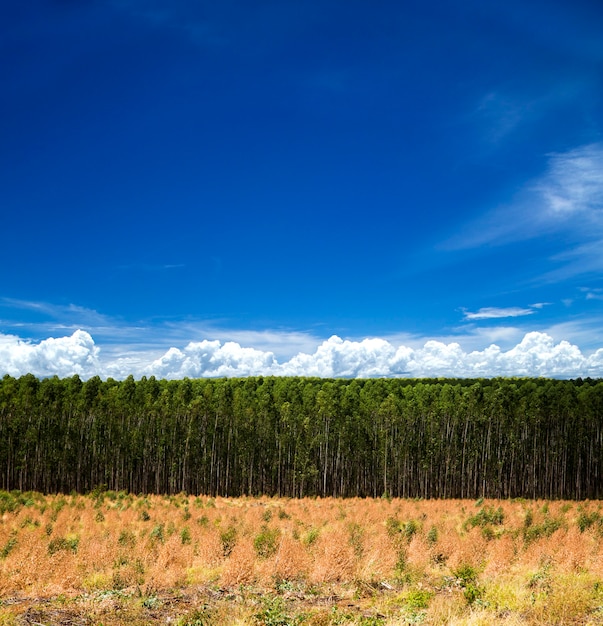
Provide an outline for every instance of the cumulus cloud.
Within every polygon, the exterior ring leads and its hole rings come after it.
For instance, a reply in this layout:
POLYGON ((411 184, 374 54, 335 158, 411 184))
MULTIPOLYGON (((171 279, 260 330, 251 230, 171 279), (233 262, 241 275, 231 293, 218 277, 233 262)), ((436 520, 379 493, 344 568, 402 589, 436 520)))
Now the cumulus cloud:
POLYGON ((252 348, 241 347, 237 342, 227 342, 223 344, 219 341, 205 341, 199 342, 191 342, 182 350, 172 347, 160 358, 153 361, 149 366, 144 369, 145 373, 161 378, 244 376, 260 375, 270 372, 276 365, 275 356, 270 352, 266 352, 252 348))
POLYGON ((232 341, 207 340, 188 343, 184 348, 170 347, 161 357, 143 352, 118 358, 112 356, 104 359, 89 333, 79 330, 68 337, 46 339, 36 344, 12 335, 0 335, 0 374, 18 376, 30 373, 42 377, 55 375, 65 377, 77 374, 86 379, 94 375, 122 379, 131 374, 138 378, 144 375, 170 379, 205 377, 241 377, 257 375, 338 377, 458 377, 533 376, 572 378, 580 376, 603 377, 603 347, 586 356, 577 346, 565 340, 557 342, 545 332, 528 332, 517 345, 506 351, 494 343, 481 350, 466 351, 455 341, 448 342, 429 340, 421 347, 398 345, 384 339, 376 338, 353 341, 334 336, 324 341, 311 353, 302 352, 280 363, 273 352, 244 346, 232 341))
POLYGON ((99 349, 95 344, 90 334, 81 330, 77 330, 71 336, 58 338, 48 338, 37 344, 22 340, 14 335, 6 335, 0 334, 0 373, 15 376, 31 373, 41 377, 54 376, 65 377, 77 374, 85 378, 101 373, 102 369, 99 359, 99 349))

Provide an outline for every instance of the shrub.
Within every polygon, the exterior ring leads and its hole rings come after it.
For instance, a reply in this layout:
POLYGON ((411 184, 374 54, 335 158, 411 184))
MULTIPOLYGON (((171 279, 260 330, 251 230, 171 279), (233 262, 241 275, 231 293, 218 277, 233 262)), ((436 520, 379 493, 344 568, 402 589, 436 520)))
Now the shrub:
POLYGON ((392 516, 387 518, 386 523, 386 528, 388 536, 395 542, 398 542, 404 540, 409 543, 414 535, 419 531, 420 527, 419 523, 415 520, 410 520, 406 522, 400 522, 397 518, 392 516))
POLYGON ((585 511, 581 511, 578 517, 577 524, 579 529, 581 533, 585 532, 588 529, 596 523, 600 528, 603 524, 603 519, 601 515, 598 511, 587 512, 585 511))
POLYGON ((184 527, 180 533, 180 536, 182 545, 186 545, 190 544, 192 540, 190 531, 188 527, 184 527))
POLYGON ((165 538, 164 535, 164 524, 156 524, 151 531, 150 536, 151 539, 163 543, 165 538))
POLYGON ((465 599, 469 605, 471 605, 481 598, 484 592, 483 587, 480 586, 477 581, 478 574, 474 567, 468 564, 462 564, 452 572, 458 583, 462 588, 465 599))
POLYGON ((50 556, 60 551, 70 551, 74 553, 77 553, 79 542, 79 538, 75 537, 59 537, 51 540, 48 546, 48 552, 50 556))
POLYGON ((482 508, 481 508, 477 514, 468 518, 464 524, 465 528, 478 526, 480 527, 484 527, 488 525, 502 525, 504 521, 504 514, 502 507, 496 508, 487 506, 482 508))
POLYGON ((428 545, 432 546, 436 544, 438 540, 438 531, 436 527, 432 526, 428 532, 426 537, 428 545))
POLYGON ((123 547, 134 547, 136 543, 136 538, 132 531, 124 530, 120 532, 118 540, 118 544, 123 547))
POLYGON ((409 592, 405 600, 406 606, 413 611, 424 609, 428 608, 429 603, 433 597, 433 592, 423 589, 414 589, 409 592))
POLYGON ((266 559, 274 555, 278 548, 278 540, 280 536, 280 531, 277 529, 271 529, 265 526, 264 526, 261 531, 254 539, 254 548, 259 558, 266 559))
POLYGON ((237 530, 235 526, 231 526, 225 530, 220 533, 220 538, 222 546, 222 551, 224 556, 227 557, 231 554, 234 547, 236 543, 237 537, 237 530))
POLYGON ((348 525, 349 537, 349 545, 353 548, 356 558, 361 559, 364 552, 364 530, 359 524, 355 523, 351 523, 348 525))
POLYGON ((266 596, 262 602, 262 610, 254 616, 256 624, 264 626, 294 626, 302 623, 304 616, 300 615, 293 617, 288 615, 286 609, 286 605, 283 599, 277 596, 266 596))
POLYGON ((6 544, 0 550, 0 559, 6 559, 10 553, 18 543, 15 536, 9 538, 6 544))
POLYGON ((526 543, 530 543, 543 537, 549 537, 556 531, 561 528, 562 524, 560 520, 555 518, 547 516, 541 524, 536 525, 532 524, 531 526, 527 527, 524 526, 523 533, 524 540, 526 543))

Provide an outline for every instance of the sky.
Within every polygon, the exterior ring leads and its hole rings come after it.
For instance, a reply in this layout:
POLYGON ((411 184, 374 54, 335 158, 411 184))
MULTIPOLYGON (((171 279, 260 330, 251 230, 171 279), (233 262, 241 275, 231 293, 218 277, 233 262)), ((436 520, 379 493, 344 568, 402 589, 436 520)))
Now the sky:
POLYGON ((162 378, 258 375, 464 377, 520 376, 603 377, 603 4, 594 0, 406 1, 320 0, 190 2, 181 0, 34 0, 0 6, 0 375, 162 378))

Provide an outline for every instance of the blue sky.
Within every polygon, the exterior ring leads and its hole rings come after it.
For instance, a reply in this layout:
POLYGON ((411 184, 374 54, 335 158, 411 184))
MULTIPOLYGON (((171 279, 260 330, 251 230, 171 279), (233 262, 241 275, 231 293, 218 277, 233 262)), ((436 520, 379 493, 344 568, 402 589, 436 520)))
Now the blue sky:
POLYGON ((254 374, 488 376, 500 375, 603 376, 603 5, 597 2, 368 2, 364 1, 204 2, 122 0, 79 2, 56 0, 3 6, 0 10, 0 137, 0 206, 2 221, 0 300, 0 374, 138 376, 189 376, 254 374))

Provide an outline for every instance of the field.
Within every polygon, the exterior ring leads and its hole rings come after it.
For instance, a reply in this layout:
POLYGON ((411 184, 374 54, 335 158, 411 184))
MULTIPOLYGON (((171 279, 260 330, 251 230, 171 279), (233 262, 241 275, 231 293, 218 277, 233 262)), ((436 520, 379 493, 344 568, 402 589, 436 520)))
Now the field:
POLYGON ((211 624, 321 625, 356 624, 368 626, 408 624, 495 625, 603 624, 603 513, 600 502, 460 500, 211 498, 190 496, 134 496, 123 492, 97 491, 88 495, 46 496, 36 493, 0 492, 0 624, 136 625, 161 623, 188 626, 211 624))

